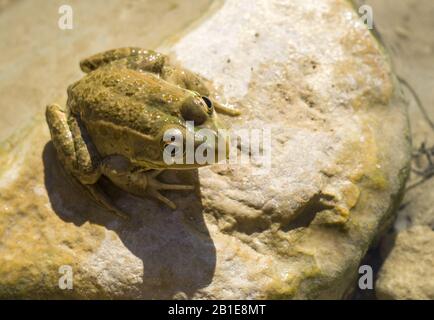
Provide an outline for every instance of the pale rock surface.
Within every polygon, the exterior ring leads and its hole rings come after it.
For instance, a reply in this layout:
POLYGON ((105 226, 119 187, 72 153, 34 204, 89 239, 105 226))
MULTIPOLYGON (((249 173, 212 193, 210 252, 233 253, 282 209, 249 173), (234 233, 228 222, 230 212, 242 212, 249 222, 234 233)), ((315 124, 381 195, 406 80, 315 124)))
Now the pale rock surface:
POLYGON ((430 173, 430 164, 425 154, 416 154, 423 142, 428 149, 434 145, 434 127, 432 123, 434 116, 434 93, 431 89, 434 85, 434 66, 432 62, 434 58, 434 37, 424 36, 434 30, 434 21, 431 16, 434 9, 434 3, 429 0, 411 0, 399 2, 392 0, 369 0, 361 1, 371 5, 375 14, 376 28, 381 34, 393 61, 395 71, 406 83, 405 91, 408 95, 409 105, 409 114, 414 157, 412 163, 413 171, 407 184, 407 190, 393 228, 383 240, 381 244, 381 258, 386 259, 379 272, 376 288, 378 298, 399 299, 425 299, 434 297, 433 275, 434 265, 433 237, 434 233, 434 178, 423 180, 423 172, 430 173), (425 110, 421 110, 414 95, 418 96, 425 110), (412 88, 413 94, 408 86, 412 88))
POLYGON ((397 237, 396 242, 388 258, 385 262, 380 272, 378 280, 376 284, 377 292, 377 296, 382 299, 421 299, 434 300, 434 232, 429 227, 423 226, 415 226, 407 230, 400 232, 397 237))
MULTIPOLYGON (((150 200, 142 200, 110 190, 119 205, 133 216, 131 221, 122 221, 96 206, 74 186, 69 185, 59 167, 43 120, 39 117, 25 130, 14 136, 3 147, 0 166, 0 297, 144 298, 343 298, 352 288, 359 264, 370 245, 390 223, 408 172, 409 152, 408 129, 404 103, 382 49, 347 1, 335 0, 256 1, 228 0, 187 32, 172 46, 163 46, 179 63, 213 81, 222 98, 242 111, 242 117, 224 119, 235 128, 259 129, 268 126, 271 131, 271 166, 268 172, 256 164, 211 166, 190 172, 172 172, 165 175, 166 179, 196 184, 196 193, 168 193, 179 209, 172 211, 150 200), (57 285, 60 265, 71 265, 74 271, 74 290, 60 290, 57 285)), ((116 37, 109 36, 98 50, 119 46, 116 37)), ((39 77, 50 79, 57 75, 45 73, 39 77)), ((71 58, 79 56, 72 51, 67 53, 71 58)))

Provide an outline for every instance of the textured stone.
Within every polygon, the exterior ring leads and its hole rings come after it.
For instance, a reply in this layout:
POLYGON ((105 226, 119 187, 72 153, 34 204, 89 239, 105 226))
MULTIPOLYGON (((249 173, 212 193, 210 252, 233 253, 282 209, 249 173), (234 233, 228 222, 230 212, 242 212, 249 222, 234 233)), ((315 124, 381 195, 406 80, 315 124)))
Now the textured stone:
MULTIPOLYGON (((256 1, 254 6, 247 0, 228 0, 187 32, 173 45, 167 44, 163 48, 184 66, 213 81, 222 98, 242 110, 242 117, 226 119, 235 128, 271 128, 271 169, 265 173, 254 163, 246 165, 216 165, 189 172, 169 172, 165 178, 195 183, 198 189, 192 194, 170 193, 179 209, 172 211, 150 200, 140 200, 107 186, 119 205, 132 215, 132 221, 121 221, 95 205, 81 193, 79 187, 69 185, 57 163, 45 124, 40 118, 5 144, 1 158, 0 225, 0 297, 24 297, 126 298, 341 298, 348 292, 357 273, 357 267, 372 242, 389 223, 400 196, 408 169, 409 153, 408 130, 404 103, 381 47, 359 19, 348 2, 337 0, 256 1), (74 272, 74 290, 62 291, 57 287, 58 267, 64 264, 72 265, 74 272)), ((116 46, 116 37, 111 37, 109 46, 116 46)), ((105 43, 98 50, 108 49, 105 43)))
MULTIPOLYGON (((391 54, 395 71, 406 82, 404 91, 408 94, 413 152, 415 154, 423 142, 428 147, 434 146, 434 138, 432 120, 434 116, 434 93, 431 89, 434 85, 434 67, 432 63, 434 55, 434 39, 430 37, 415 37, 411 35, 422 35, 434 29, 434 21, 431 16, 434 9, 434 3, 429 0, 413 0, 398 2, 391 0, 367 0, 367 4, 371 5, 375 14, 376 28, 380 33, 391 54), (418 105, 416 97, 417 96, 423 106, 418 105)), ((401 299, 417 299, 434 295, 432 280, 433 276, 422 279, 422 273, 429 275, 429 268, 433 269, 433 262, 432 241, 411 240, 409 235, 413 235, 418 239, 432 237, 431 231, 434 227, 434 178, 424 180, 421 172, 429 172, 429 162, 426 155, 421 154, 413 158, 412 166, 414 170, 410 176, 401 208, 398 213, 394 226, 381 243, 381 257, 386 260, 378 276, 377 288, 379 292, 378 296, 383 297, 401 299), (412 257, 412 261, 421 261, 413 266, 407 261, 407 257, 412 257), (423 252, 432 257, 421 254, 423 252), (427 263, 431 260, 431 266, 427 263)))
POLYGON ((400 232, 397 237, 396 242, 388 258, 385 262, 379 274, 379 278, 376 284, 376 288, 377 296, 382 299, 434 299, 434 232, 431 228, 424 226, 415 226, 407 230, 400 232))

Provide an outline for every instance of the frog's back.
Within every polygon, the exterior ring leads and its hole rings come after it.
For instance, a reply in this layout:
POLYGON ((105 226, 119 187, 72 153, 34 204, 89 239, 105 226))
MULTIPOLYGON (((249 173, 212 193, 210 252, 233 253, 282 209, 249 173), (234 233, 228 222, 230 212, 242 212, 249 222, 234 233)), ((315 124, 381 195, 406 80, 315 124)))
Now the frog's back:
POLYGON ((129 69, 122 69, 103 67, 92 72, 68 88, 68 106, 73 114, 79 115, 82 120, 86 123, 101 121, 109 122, 121 128, 127 128, 148 135, 153 135, 164 123, 179 122, 179 106, 188 93, 186 90, 167 82, 153 74, 145 72, 140 72, 129 69))

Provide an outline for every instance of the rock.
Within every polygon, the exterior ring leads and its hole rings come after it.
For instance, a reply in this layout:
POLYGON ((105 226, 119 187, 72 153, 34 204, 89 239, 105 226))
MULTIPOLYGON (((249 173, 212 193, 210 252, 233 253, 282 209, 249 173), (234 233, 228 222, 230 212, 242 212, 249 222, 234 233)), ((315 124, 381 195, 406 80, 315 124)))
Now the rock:
MULTIPOLYGON (((404 199, 402 209, 400 210, 394 227, 397 232, 408 229, 413 226, 427 226, 434 229, 434 179, 429 179, 417 187, 409 189, 404 199)), ((421 181, 422 177, 413 177, 410 181, 408 185, 415 185, 421 181)))
POLYGON ((407 185, 412 186, 405 194, 402 207, 399 211, 393 228, 383 240, 380 247, 384 263, 380 270, 376 284, 378 298, 397 299, 432 299, 434 295, 434 283, 433 279, 434 259, 433 247, 434 229, 434 179, 430 179, 419 185, 420 178, 414 174, 407 185))
POLYGON ((417 299, 434 295, 431 280, 428 276, 423 280, 420 270, 424 269, 423 265, 431 260, 431 265, 426 265, 428 274, 433 267, 432 258, 432 241, 421 241, 423 229, 426 239, 432 236, 430 230, 434 229, 434 179, 423 180, 423 172, 428 173, 430 168, 428 159, 425 154, 416 152, 423 143, 428 149, 434 145, 434 139, 432 121, 434 117, 434 108, 430 107, 434 102, 434 93, 429 89, 434 85, 434 81, 430 75, 434 73, 434 67, 432 63, 433 55, 432 50, 426 50, 434 45, 434 39, 430 37, 406 37, 412 34, 424 34, 425 30, 433 30, 434 24, 430 13, 434 8, 433 2, 428 0, 408 2, 398 2, 391 0, 367 0, 367 4, 371 5, 376 16, 376 28, 381 34, 386 45, 391 48, 391 55, 396 73, 404 80, 405 90, 408 94, 409 106, 409 114, 414 155, 412 165, 413 171, 407 184, 407 189, 393 228, 381 242, 381 257, 386 260, 379 274, 376 286, 379 291, 378 296, 397 299, 417 299), (407 257, 412 257, 413 261, 421 261, 412 267, 407 257), (411 21, 402 13, 412 11, 411 21), (418 106, 415 95, 417 95, 423 106, 418 106), (422 252, 430 253, 431 257, 427 256, 422 256, 422 252), (410 240, 410 235, 414 235, 418 239, 410 240), (425 111, 420 110, 424 106, 425 111))
POLYGON ((379 278, 376 284, 376 288, 377 296, 382 299, 426 299, 430 300, 434 299, 434 232, 431 228, 424 226, 415 226, 407 230, 400 232, 397 237, 396 242, 389 256, 385 262, 379 274, 379 278))
MULTIPOLYGON (((121 193, 106 184, 119 206, 132 215, 132 221, 122 221, 97 206, 81 192, 80 188, 69 184, 59 167, 43 120, 39 118, 23 132, 10 139, 1 156, 0 208, 0 297, 140 298, 217 298, 221 299, 286 298, 343 298, 353 286, 359 264, 370 245, 390 223, 399 202, 408 171, 409 143, 405 105, 382 48, 360 20, 347 1, 337 0, 302 0, 290 1, 268 0, 256 1, 254 7, 249 0, 228 0, 172 45, 162 47, 184 66, 211 80, 222 98, 243 111, 239 118, 223 118, 235 129, 269 129, 271 140, 271 166, 263 168, 254 162, 240 165, 214 165, 190 172, 168 172, 164 178, 197 184, 196 193, 170 193, 169 197, 177 203, 179 209, 172 211, 150 200, 143 200, 121 193), (74 283, 73 290, 59 290, 59 266, 72 266, 74 283)), ((109 43, 116 47, 116 36, 109 43)), ((54 74, 41 74, 49 79, 54 74)), ((108 49, 104 43, 99 50, 108 49)))

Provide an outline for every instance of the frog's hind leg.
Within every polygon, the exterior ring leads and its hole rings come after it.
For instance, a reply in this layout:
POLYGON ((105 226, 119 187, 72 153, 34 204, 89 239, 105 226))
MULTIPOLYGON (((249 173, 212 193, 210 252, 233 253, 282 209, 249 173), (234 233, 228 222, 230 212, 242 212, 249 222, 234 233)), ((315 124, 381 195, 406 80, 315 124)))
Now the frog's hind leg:
POLYGON ((87 73, 92 71, 100 67, 113 61, 121 59, 130 56, 138 55, 140 48, 134 47, 128 47, 122 48, 114 49, 102 52, 91 56, 87 58, 80 61, 80 67, 82 71, 87 73))
POLYGON ((124 48, 114 49, 99 53, 80 61, 80 67, 82 71, 88 73, 104 65, 117 61, 117 66, 123 66, 130 69, 139 70, 157 73, 160 73, 167 60, 166 56, 157 52, 136 47, 126 47, 124 48))
POLYGON ((86 143, 85 138, 86 134, 80 126, 77 120, 74 116, 68 116, 62 108, 55 104, 47 105, 46 114, 46 119, 51 135, 52 141, 57 152, 58 157, 63 166, 67 171, 78 179, 82 184, 91 184, 96 183, 100 176, 98 155, 94 148, 90 143, 86 143))
POLYGON ((123 217, 127 216, 116 208, 100 187, 96 183, 101 175, 99 164, 99 157, 92 144, 85 142, 86 134, 74 116, 68 116, 57 104, 47 105, 46 114, 46 118, 51 134, 53 144, 57 152, 58 159, 65 170, 67 174, 71 176, 73 181, 85 187, 94 200, 111 211, 123 217))

